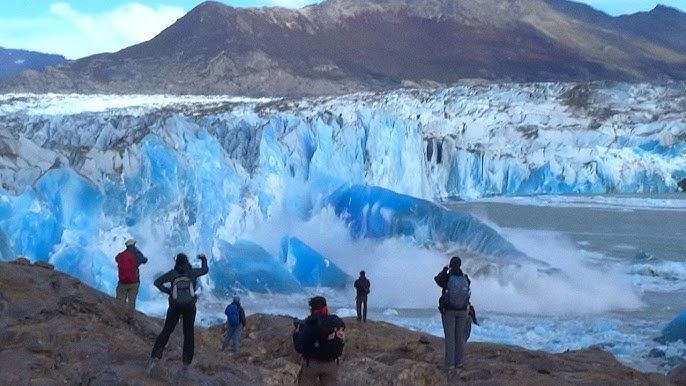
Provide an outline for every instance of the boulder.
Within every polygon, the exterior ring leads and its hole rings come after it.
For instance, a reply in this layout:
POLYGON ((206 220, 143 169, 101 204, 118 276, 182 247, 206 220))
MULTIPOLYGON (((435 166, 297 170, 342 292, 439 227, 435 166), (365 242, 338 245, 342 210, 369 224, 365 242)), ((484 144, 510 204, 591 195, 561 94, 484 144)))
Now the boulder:
POLYGON ((50 270, 54 270, 54 265, 51 264, 46 262, 40 261, 38 261, 33 264, 33 265, 37 267, 50 270))
POLYGON ((668 375, 668 377, 671 382, 678 385, 686 385, 686 363, 685 363, 672 370, 668 375))
POLYGON ((12 262, 13 263, 17 265, 31 265, 31 261, 27 258, 23 256, 21 256, 12 262))

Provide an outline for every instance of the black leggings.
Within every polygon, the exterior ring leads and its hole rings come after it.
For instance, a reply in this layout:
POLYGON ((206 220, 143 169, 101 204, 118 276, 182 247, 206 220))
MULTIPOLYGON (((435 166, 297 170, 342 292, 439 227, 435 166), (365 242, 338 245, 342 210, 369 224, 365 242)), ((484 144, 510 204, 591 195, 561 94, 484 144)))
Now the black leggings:
POLYGON ((178 306, 170 304, 167 312, 164 326, 161 333, 157 338, 152 351, 151 356, 155 358, 161 358, 165 347, 181 316, 183 316, 183 334, 184 338, 182 359, 184 364, 191 364, 194 354, 194 323, 196 311, 195 303, 184 306, 178 306))

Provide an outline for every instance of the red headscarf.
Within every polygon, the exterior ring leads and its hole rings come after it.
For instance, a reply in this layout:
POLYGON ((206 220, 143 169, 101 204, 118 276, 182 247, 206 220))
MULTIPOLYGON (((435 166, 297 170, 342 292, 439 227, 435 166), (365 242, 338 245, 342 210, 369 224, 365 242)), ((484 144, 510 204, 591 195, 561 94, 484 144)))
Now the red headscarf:
POLYGON ((328 316, 328 307, 326 306, 323 307, 318 309, 312 309, 311 314, 311 315, 316 316, 328 316))

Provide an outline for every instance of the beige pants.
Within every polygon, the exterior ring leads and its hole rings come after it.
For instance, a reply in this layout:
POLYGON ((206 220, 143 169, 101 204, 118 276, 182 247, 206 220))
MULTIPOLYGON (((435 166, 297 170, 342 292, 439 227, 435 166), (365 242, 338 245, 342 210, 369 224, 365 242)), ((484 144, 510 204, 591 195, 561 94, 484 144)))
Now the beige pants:
POLYGON ((139 288, 139 283, 127 284, 118 283, 116 290, 116 299, 126 308, 127 312, 127 316, 131 316, 135 309, 136 299, 139 288))
POLYGON ((298 376, 298 385, 320 385, 324 386, 337 385, 338 364, 336 361, 328 362, 322 362, 314 360, 309 360, 309 365, 307 362, 303 363, 302 367, 298 376))

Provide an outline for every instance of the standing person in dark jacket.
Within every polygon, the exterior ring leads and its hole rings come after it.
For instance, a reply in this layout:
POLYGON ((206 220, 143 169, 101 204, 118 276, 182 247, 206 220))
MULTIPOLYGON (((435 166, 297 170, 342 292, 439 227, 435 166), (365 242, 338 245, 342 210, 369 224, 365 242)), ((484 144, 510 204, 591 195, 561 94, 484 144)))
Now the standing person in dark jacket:
POLYGON ((155 280, 154 284, 160 291, 169 295, 169 303, 164 326, 154 345, 147 371, 151 373, 161 358, 165 347, 180 318, 183 317, 183 333, 184 337, 182 359, 184 366, 182 370, 185 372, 192 361, 194 353, 194 324, 196 312, 196 299, 195 290, 197 286, 197 278, 208 273, 208 266, 206 257, 202 254, 197 256, 202 262, 201 268, 192 268, 185 254, 179 253, 176 257, 174 269, 164 274, 155 280))
POLYGON ((232 303, 227 306, 225 310, 225 314, 227 317, 226 330, 226 334, 224 337, 222 348, 223 352, 231 341, 232 344, 232 350, 234 354, 238 354, 238 350, 240 339, 241 330, 246 326, 245 312, 240 302, 240 297, 234 295, 232 303))
POLYGON ((344 346, 345 332, 345 324, 339 317, 333 314, 329 314, 326 299, 320 295, 310 299, 309 303, 310 309, 310 316, 302 321, 296 320, 294 324, 293 341, 295 349, 303 358, 304 362, 298 375, 298 385, 337 385, 338 365, 338 359, 342 354, 344 346))
POLYGON ((118 284, 116 290, 116 299, 126 307, 126 317, 127 321, 131 320, 132 315, 135 310, 135 305, 140 283, 139 274, 139 266, 143 264, 147 263, 147 259, 135 245, 137 241, 130 239, 125 242, 126 249, 117 255, 115 259, 118 269, 118 284))
POLYGON ((367 315, 367 307, 368 295, 370 292, 370 281, 366 278, 366 274, 364 270, 360 271, 359 278, 354 282, 354 286, 356 290, 356 304, 357 322, 362 321, 366 323, 367 315))
POLYGON ((470 306, 469 302, 470 294, 470 279, 461 271, 461 259, 456 256, 451 259, 449 267, 444 267, 442 271, 434 278, 436 283, 442 290, 442 295, 439 302, 445 339, 445 365, 447 369, 454 369, 461 368, 464 364, 465 348, 471 327, 470 306))

